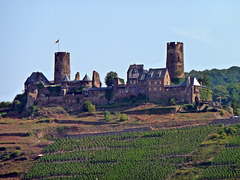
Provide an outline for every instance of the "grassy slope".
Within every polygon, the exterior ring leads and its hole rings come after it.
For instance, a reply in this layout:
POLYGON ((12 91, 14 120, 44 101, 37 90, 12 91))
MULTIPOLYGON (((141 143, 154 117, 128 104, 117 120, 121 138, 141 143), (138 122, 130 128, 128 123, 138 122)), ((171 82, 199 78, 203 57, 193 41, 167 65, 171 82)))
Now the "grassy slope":
MULTIPOLYGON (((119 131, 125 128, 136 127, 142 127, 151 126, 157 129, 166 128, 196 125, 203 124, 207 124, 213 121, 219 113, 206 112, 208 113, 198 113, 176 114, 168 114, 162 115, 154 114, 150 115, 146 114, 140 115, 129 115, 129 120, 122 122, 113 115, 113 119, 109 122, 105 123, 104 120, 103 112, 99 111, 94 115, 90 116, 86 116, 86 114, 71 116, 65 115, 57 116, 47 119, 50 120, 39 124, 39 119, 30 120, 24 119, 0 119, 1 126, 0 127, 0 134, 5 133, 19 133, 21 132, 26 133, 30 131, 31 135, 27 137, 11 136, 0 136, 0 147, 7 147, 6 151, 12 152, 16 151, 16 148, 20 148, 22 153, 19 157, 26 157, 28 160, 20 161, 16 161, 16 158, 4 161, 0 161, 1 168, 0 170, 0 174, 5 174, 13 172, 18 172, 21 174, 27 171, 31 166, 36 156, 42 152, 43 148, 47 146, 51 141, 45 137, 47 137, 60 136, 66 133, 81 133, 113 131, 119 131), (60 120, 72 120, 79 121, 79 124, 58 124, 53 121, 57 118, 60 120), (100 125, 98 123, 100 122, 104 122, 100 125)), ((147 107, 137 107, 137 109, 142 109, 147 107)), ((110 110, 114 113, 114 108, 110 110)))

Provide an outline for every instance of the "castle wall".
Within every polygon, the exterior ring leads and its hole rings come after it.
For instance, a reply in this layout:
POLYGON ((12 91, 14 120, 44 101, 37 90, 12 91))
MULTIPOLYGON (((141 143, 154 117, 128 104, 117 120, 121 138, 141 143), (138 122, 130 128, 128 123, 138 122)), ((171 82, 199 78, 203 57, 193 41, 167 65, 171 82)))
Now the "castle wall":
POLYGON ((70 80, 70 53, 66 52, 56 52, 55 55, 55 60, 54 77, 54 84, 60 84, 62 80, 65 76, 66 74, 70 80))
POLYGON ((167 43, 167 53, 166 68, 167 68, 169 72, 170 78, 183 78, 185 77, 184 72, 184 62, 183 47, 183 43, 179 42, 175 43, 176 42, 171 42, 167 43))

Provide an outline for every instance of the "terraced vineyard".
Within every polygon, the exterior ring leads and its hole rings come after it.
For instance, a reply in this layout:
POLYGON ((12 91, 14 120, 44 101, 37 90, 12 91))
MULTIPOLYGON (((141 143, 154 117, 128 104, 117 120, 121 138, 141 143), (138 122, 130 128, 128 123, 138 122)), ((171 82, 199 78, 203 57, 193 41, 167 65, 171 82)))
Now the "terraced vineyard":
POLYGON ((201 177, 203 179, 223 179, 230 178, 234 179, 236 178, 240 178, 240 129, 240 125, 238 124, 228 128, 230 127, 225 127, 224 130, 226 131, 222 131, 218 133, 223 135, 225 136, 219 138, 222 138, 227 135, 229 136, 226 138, 230 138, 228 142, 220 153, 212 160, 211 165, 206 168, 207 169, 203 171, 203 173, 201 177))
POLYGON ((38 160, 37 162, 24 177, 24 179, 37 179, 41 178, 46 179, 127 179, 165 179, 172 176, 183 162, 188 161, 188 155, 202 143, 217 127, 211 125, 209 126, 204 126, 190 127, 175 129, 163 130, 144 132, 135 132, 94 137, 90 136, 79 139, 72 139, 68 138, 64 139, 56 139, 54 143, 45 148, 43 157, 38 160))

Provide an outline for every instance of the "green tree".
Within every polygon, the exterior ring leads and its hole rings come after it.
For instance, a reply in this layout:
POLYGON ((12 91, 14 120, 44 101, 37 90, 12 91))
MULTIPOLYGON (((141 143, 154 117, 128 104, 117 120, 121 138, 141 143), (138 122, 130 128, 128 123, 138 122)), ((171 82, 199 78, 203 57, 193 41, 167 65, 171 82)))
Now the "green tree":
POLYGON ((107 120, 107 122, 111 120, 112 120, 111 113, 109 111, 105 111, 104 115, 105 119, 106 122, 107 120))
POLYGON ((105 97, 108 101, 109 103, 111 99, 112 99, 114 95, 113 89, 106 89, 105 92, 105 97))
POLYGON ((109 88, 109 86, 113 86, 114 84, 114 78, 118 78, 118 76, 116 72, 111 71, 109 72, 108 72, 105 78, 105 83, 109 88))
POLYGON ((82 110, 85 112, 87 112, 91 113, 95 112, 95 106, 89 101, 85 101, 87 102, 84 102, 82 110))
POLYGON ((219 97, 221 96, 221 100, 223 105, 225 105, 229 103, 230 101, 229 97, 229 93, 226 87, 221 85, 217 86, 213 88, 213 100, 215 101, 219 101, 218 98, 219 97))
POLYGON ((206 72, 204 72, 203 75, 202 83, 205 87, 206 86, 210 87, 210 83, 209 74, 206 72))

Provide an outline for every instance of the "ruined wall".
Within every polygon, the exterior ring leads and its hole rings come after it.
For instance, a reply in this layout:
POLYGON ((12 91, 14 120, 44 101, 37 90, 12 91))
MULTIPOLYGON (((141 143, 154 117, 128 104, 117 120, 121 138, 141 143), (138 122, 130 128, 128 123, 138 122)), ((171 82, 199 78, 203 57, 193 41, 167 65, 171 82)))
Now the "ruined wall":
POLYGON ((102 84, 101 85, 100 78, 99 73, 98 73, 95 71, 93 71, 92 80, 92 86, 95 87, 100 88, 102 84))
POLYGON ((60 84, 65 75, 67 75, 70 81, 70 53, 66 52, 56 52, 55 55, 55 59, 54 76, 54 84, 60 84))
POLYGON ((167 53, 166 68, 167 68, 169 72, 170 78, 184 78, 184 62, 183 47, 183 43, 179 42, 175 43, 176 42, 171 42, 167 43, 167 53))

